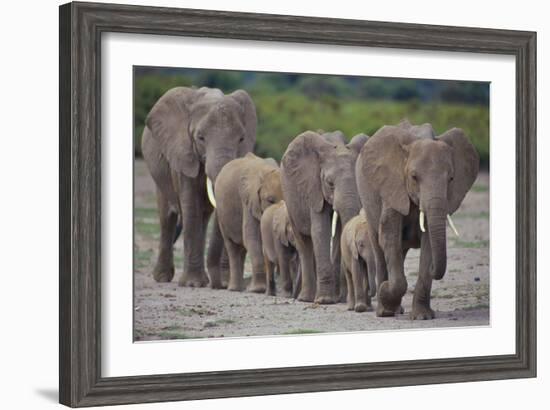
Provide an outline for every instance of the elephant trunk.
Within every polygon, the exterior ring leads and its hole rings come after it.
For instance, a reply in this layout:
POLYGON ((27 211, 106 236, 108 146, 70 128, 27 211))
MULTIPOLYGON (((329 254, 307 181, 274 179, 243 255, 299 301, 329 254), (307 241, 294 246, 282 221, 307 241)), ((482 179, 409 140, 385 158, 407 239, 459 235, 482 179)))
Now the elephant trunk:
POLYGON ((339 201, 335 201, 335 210, 339 215, 343 227, 348 221, 354 217, 359 214, 361 207, 358 194, 356 189, 352 189, 347 192, 341 194, 339 201))
POLYGON ((214 184, 219 173, 225 164, 236 158, 236 152, 234 155, 230 152, 213 150, 212 152, 207 152, 205 164, 205 171, 206 175, 212 182, 214 184))
POLYGON ((443 278, 446 270, 447 257, 446 234, 447 210, 446 201, 438 201, 441 203, 435 204, 432 202, 426 210, 426 214, 428 225, 428 234, 429 234, 432 258, 431 274, 432 278, 438 280, 443 278))

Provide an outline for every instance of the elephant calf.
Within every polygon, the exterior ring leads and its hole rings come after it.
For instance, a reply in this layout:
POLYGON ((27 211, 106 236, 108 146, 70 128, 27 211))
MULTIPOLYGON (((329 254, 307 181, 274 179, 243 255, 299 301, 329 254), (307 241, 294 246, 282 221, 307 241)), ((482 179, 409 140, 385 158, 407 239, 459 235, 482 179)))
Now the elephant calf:
POLYGON ((298 259, 294 234, 289 220, 286 205, 284 201, 280 201, 266 209, 261 218, 261 234, 267 279, 266 295, 276 295, 274 272, 276 266, 282 279, 282 296, 288 297, 292 296, 293 286, 293 280, 297 277, 298 259))
POLYGON ((344 227, 341 236, 341 272, 345 273, 347 284, 347 294, 348 310, 354 310, 357 312, 372 311, 371 298, 376 292, 376 286, 375 273, 376 275, 375 255, 367 231, 367 222, 363 209, 360 214, 351 219, 344 227))
POLYGON ((224 166, 219 174, 214 187, 214 192, 217 204, 216 215, 229 259, 229 269, 230 267, 228 290, 239 291, 243 289, 243 279, 245 256, 249 253, 252 265, 252 280, 248 288, 249 291, 259 293, 264 292, 266 288, 266 279, 260 227, 260 221, 262 214, 269 206, 279 202, 282 198, 281 179, 279 167, 274 160, 260 158, 249 152, 245 157, 233 160, 224 166))

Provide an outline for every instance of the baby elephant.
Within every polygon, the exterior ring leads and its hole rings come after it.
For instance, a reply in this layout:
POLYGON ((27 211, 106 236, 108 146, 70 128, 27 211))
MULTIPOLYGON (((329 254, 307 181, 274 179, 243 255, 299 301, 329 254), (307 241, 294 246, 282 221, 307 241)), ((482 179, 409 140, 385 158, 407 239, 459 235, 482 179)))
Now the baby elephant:
POLYGON ((235 159, 227 163, 220 172, 215 183, 214 192, 216 204, 216 214, 229 260, 230 269, 228 289, 236 291, 243 290, 243 279, 245 256, 248 251, 252 266, 252 278, 248 291, 259 293, 264 292, 266 288, 266 279, 260 227, 260 220, 263 212, 270 206, 280 201, 282 197, 280 169, 273 159, 263 159, 249 152, 242 158, 235 159))
POLYGON ((341 239, 341 271, 345 273, 347 284, 347 294, 348 310, 354 310, 357 312, 372 311, 371 298, 376 294, 375 265, 375 257, 367 232, 367 222, 363 209, 360 214, 349 220, 343 229, 341 239))
POLYGON ((295 246, 295 237, 288 216, 286 205, 284 201, 280 201, 266 209, 261 218, 261 233, 267 280, 266 294, 273 296, 276 294, 274 272, 275 267, 277 267, 282 281, 282 290, 281 295, 285 297, 291 297, 293 289, 293 280, 295 280, 299 263, 295 246))

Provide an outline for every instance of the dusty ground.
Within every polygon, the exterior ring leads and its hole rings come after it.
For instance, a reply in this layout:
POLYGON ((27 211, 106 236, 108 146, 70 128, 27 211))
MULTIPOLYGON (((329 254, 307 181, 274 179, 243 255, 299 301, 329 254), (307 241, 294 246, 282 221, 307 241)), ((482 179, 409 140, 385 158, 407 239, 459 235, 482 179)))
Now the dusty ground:
POLYGON ((448 266, 446 276, 440 281, 434 281, 432 291, 432 307, 436 312, 436 319, 429 321, 410 321, 408 315, 411 307, 413 291, 418 273, 419 252, 415 249, 409 252, 405 265, 409 288, 403 302, 406 313, 393 318, 377 318, 373 312, 359 313, 346 311, 346 304, 322 305, 299 302, 289 299, 242 292, 177 287, 177 281, 182 269, 182 240, 175 245, 176 276, 173 282, 161 284, 154 282, 151 272, 155 262, 159 235, 154 186, 143 161, 135 161, 135 294, 134 298, 135 322, 134 328, 135 340, 145 340, 292 334, 390 329, 489 325, 489 175, 481 172, 478 179, 453 218, 461 236, 457 239, 448 228, 448 266))

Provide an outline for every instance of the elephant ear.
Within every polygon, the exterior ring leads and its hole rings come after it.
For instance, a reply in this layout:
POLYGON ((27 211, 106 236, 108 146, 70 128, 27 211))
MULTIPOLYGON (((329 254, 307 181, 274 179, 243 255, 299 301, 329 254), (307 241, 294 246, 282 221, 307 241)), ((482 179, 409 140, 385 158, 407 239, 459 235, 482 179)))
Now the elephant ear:
POLYGON ((352 150, 356 152, 356 154, 359 154, 363 146, 367 141, 369 137, 365 134, 362 133, 355 135, 351 140, 346 146, 352 150))
POLYGON ((463 130, 459 128, 454 128, 441 135, 438 139, 445 142, 453 148, 453 154, 454 176, 453 180, 449 184, 449 213, 452 214, 457 210, 466 194, 473 184, 478 174, 479 168, 479 156, 473 145, 466 136, 463 130))
POLYGON ((172 170, 183 173, 187 176, 193 178, 198 175, 199 167, 199 161, 196 155, 191 137, 189 133, 190 111, 188 106, 192 101, 195 90, 184 87, 177 87, 168 91, 158 100, 149 113, 146 119, 146 125, 151 131, 153 137, 160 146, 160 151, 167 160, 172 170))
POLYGON ((240 179, 239 190, 239 194, 245 207, 250 210, 252 214, 256 219, 260 220, 262 212, 260 194, 262 179, 260 175, 251 171, 248 171, 243 174, 240 179))
POLYGON ((238 102, 241 107, 242 122, 246 132, 245 139, 240 149, 239 156, 242 156, 248 152, 252 152, 254 148, 256 140, 257 117, 255 105, 247 92, 243 90, 237 90, 228 95, 238 102))
POLYGON ((282 212, 284 205, 281 205, 275 212, 273 219, 273 231, 278 242, 283 244, 285 246, 289 246, 287 231, 287 220, 284 212, 282 212))
POLYGON ((302 201, 312 209, 317 212, 321 212, 324 204, 324 199, 321 186, 320 171, 320 163, 322 156, 331 149, 335 149, 335 145, 329 143, 323 137, 316 133, 311 131, 306 131, 295 138, 289 145, 281 161, 282 169, 288 180, 292 181, 297 190, 296 195, 300 196, 302 201))
POLYGON ((384 126, 373 135, 365 144, 361 152, 361 157, 357 164, 357 168, 363 177, 368 193, 378 193, 386 205, 404 215, 409 213, 410 200, 406 189, 406 185, 404 168, 408 153, 407 146, 416 139, 410 132, 400 127, 390 126, 384 126))

